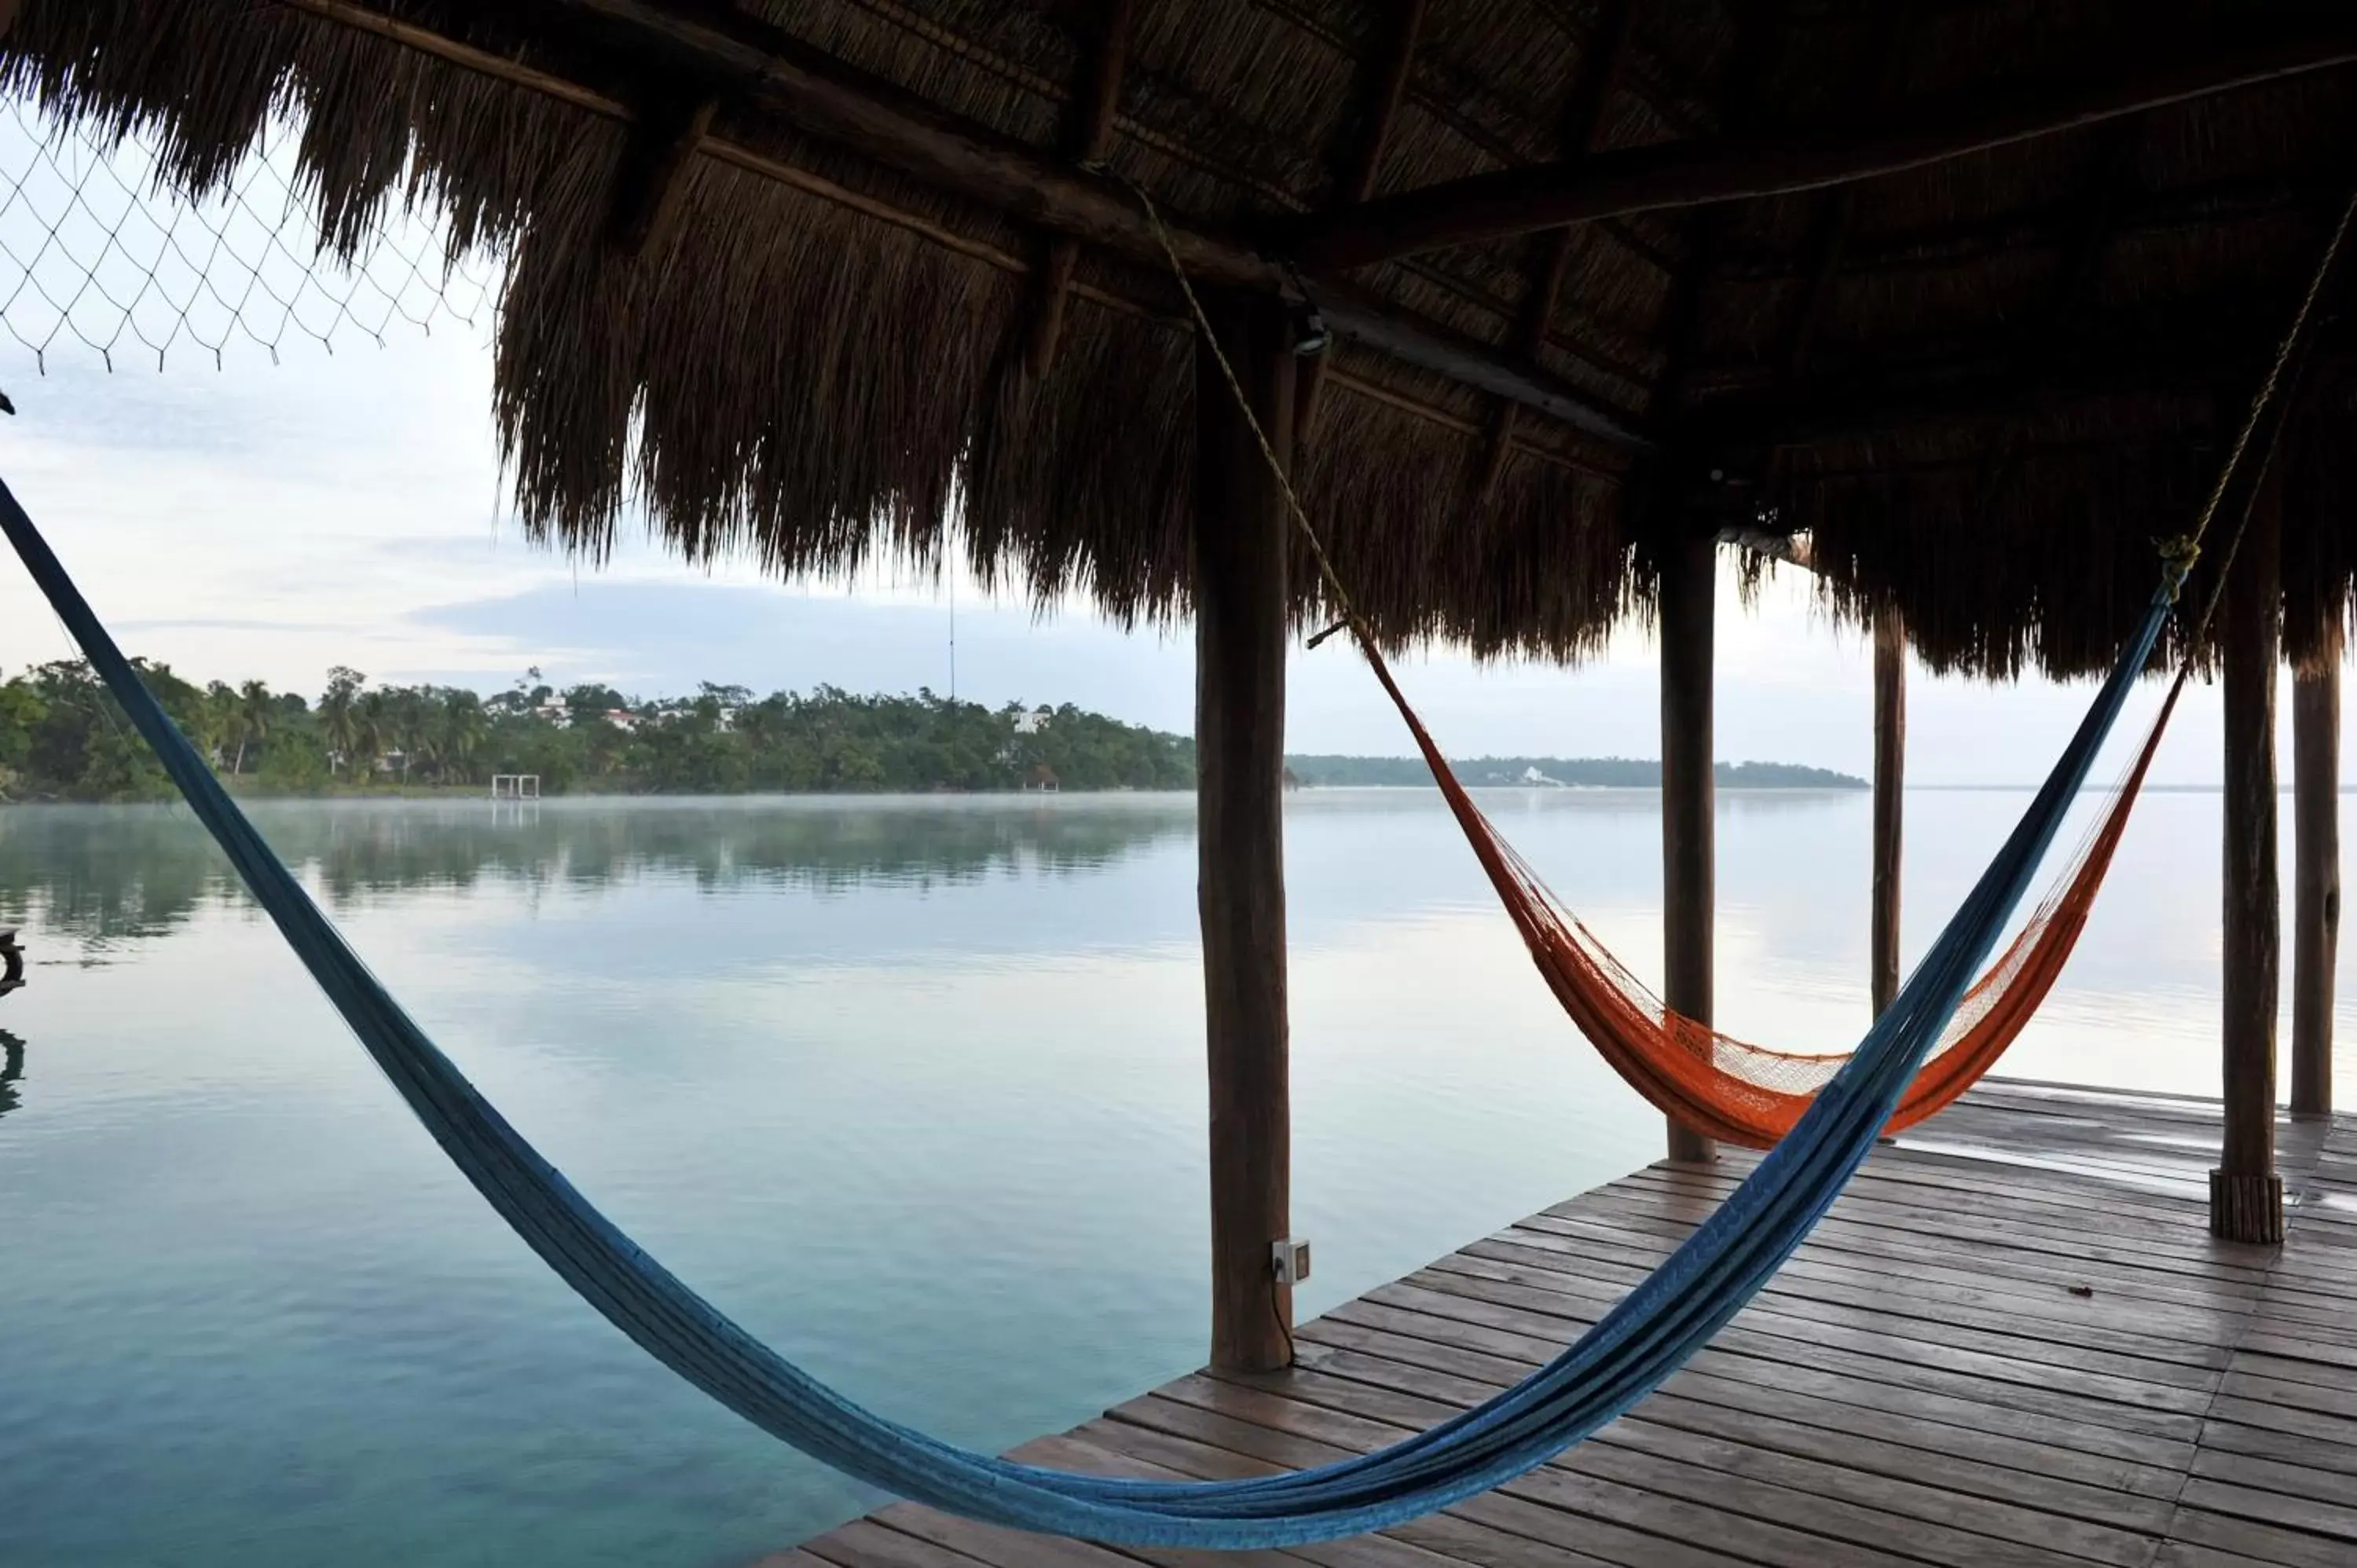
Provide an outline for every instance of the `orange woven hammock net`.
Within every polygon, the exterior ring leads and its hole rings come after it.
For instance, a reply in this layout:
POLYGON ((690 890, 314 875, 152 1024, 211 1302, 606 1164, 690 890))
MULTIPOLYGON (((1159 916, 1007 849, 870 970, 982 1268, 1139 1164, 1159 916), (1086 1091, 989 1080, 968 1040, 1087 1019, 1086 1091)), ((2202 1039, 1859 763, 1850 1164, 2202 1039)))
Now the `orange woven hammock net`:
MULTIPOLYGON (((1630 1086, 1678 1122, 1710 1138, 1759 1148, 1773 1146, 1850 1056, 1788 1054, 1742 1041, 1672 1012, 1566 908, 1469 799, 1373 648, 1366 647, 1375 672, 1405 719, 1471 846, 1562 1007, 1630 1086)), ((2183 686, 2180 672, 2114 799, 2081 843, 2068 868, 2007 949, 1968 993, 1888 1124, 1892 1133, 1917 1124, 1946 1107, 1986 1074, 2021 1033, 2052 988, 2076 943, 2183 686)))

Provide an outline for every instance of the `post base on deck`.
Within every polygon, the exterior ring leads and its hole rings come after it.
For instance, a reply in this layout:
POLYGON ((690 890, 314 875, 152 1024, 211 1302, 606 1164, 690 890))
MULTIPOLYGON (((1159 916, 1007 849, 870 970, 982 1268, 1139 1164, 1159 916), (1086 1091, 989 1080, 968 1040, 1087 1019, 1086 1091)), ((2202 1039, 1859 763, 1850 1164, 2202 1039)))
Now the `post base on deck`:
POLYGON ((2213 1169, 2210 1174, 2210 1211, 2212 1234, 2224 1240, 2279 1245, 2284 1238, 2283 1179, 2276 1174, 2233 1174, 2213 1169))
POLYGON ((1704 1164, 1715 1162, 1718 1157, 1716 1141, 1691 1130, 1673 1120, 1668 1122, 1667 1158, 1674 1163, 1704 1164))

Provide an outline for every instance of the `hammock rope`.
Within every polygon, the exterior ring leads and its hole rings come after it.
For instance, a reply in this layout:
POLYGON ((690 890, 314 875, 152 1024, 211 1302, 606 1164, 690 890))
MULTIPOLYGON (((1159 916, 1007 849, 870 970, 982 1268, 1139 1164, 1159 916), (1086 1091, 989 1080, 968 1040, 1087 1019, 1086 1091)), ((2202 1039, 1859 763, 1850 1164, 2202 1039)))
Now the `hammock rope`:
MULTIPOLYGON (((366 968, 147 690, 7 486, 0 483, 0 531, 248 888, 404 1101, 454 1165, 527 1244, 597 1312, 663 1365, 755 1425, 847 1475, 920 1502, 1000 1526, 1155 1548, 1269 1549, 1386 1529, 1477 1495, 1536 1467, 1636 1404, 1743 1308, 1808 1234, 1868 1154, 2020 902, 2159 639, 2185 571, 2171 559, 2139 625, 2022 817, 1887 1010, 1755 1169, 1663 1263, 1558 1356, 1515 1386, 1385 1449, 1312 1469, 1232 1481, 1168 1482, 1069 1473, 965 1450, 868 1412, 762 1344, 631 1241, 489 1103, 366 968)), ((1391 685, 1363 624, 1352 628, 1391 685)))
MULTIPOLYGON (((1347 628, 1407 728, 1461 831, 1557 1002, 1615 1071, 1658 1109, 1697 1133, 1763 1150, 1788 1133, 1849 1054, 1803 1054, 1755 1045, 1674 1012, 1587 928, 1480 811, 1398 684, 1371 627, 1360 617, 1206 314, 1150 194, 1125 179, 1138 199, 1198 328, 1279 488, 1288 516, 1306 543, 1341 619, 1309 639, 1311 649, 1347 628)), ((2228 540, 2157 718, 2103 812, 2012 943, 1966 994, 1895 1109, 1887 1132, 1915 1126, 1953 1102, 1991 1069, 2032 1021, 2076 947, 2191 669, 2190 659, 2217 611, 2244 530, 2239 522, 2228 540)), ((2191 570, 2308 337, 2317 306, 2357 220, 2357 190, 2352 191, 2196 521, 2188 533, 2158 542, 2165 575, 2180 584, 2191 570)), ((2277 444, 2271 438, 2246 496, 2255 496, 2277 444)))

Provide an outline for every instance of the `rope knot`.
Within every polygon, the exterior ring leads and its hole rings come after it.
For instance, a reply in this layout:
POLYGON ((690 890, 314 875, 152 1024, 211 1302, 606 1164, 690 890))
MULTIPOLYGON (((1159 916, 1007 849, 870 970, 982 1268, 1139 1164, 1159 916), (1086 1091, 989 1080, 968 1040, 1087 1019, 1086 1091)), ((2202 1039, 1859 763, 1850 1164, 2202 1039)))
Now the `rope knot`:
POLYGON ((2201 553, 2199 540, 2191 534, 2171 536, 2156 542, 2163 570, 2163 587, 2170 602, 2174 603, 2201 553))

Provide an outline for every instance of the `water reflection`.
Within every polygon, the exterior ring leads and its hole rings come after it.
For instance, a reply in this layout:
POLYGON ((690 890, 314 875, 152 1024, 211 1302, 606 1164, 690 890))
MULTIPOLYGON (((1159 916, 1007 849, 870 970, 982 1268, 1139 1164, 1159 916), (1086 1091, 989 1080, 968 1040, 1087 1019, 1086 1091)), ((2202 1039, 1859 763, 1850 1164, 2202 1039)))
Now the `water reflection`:
MULTIPOLYGON (((889 1413, 987 1448, 1065 1427, 1200 1361, 1208 1235, 1202 1004, 1191 801, 1176 796, 1054 799, 557 801, 494 817, 489 801, 264 804, 263 831, 331 898, 354 943, 516 1123, 658 1254, 780 1348, 889 1413)), ((0 811, 0 926, 27 923, 47 968, 0 1015, 45 1052, 37 1092, 23 1091, 24 1040, 0 1036, 0 1199, 7 1251, 0 1274, 0 1563, 299 1568, 317 1563, 749 1563, 877 1500, 786 1453, 673 1380, 565 1293, 406 1118, 184 811, 41 807, 0 811)), ((1540 978, 1435 791, 1308 791, 1286 800, 1295 1221, 1320 1248, 1301 1310, 1313 1314, 1659 1154, 1661 1123, 1582 1040, 1540 978)), ((2146 800, 2063 983, 2005 1066, 2014 1074, 2215 1093, 2218 863, 2217 797, 2169 794, 2146 800)), ((1841 1050, 1866 1026, 1869 804, 1863 795, 1725 795, 1719 800, 1718 1004, 1726 1027, 1791 1048, 1841 1050)), ((1660 973, 1659 811, 1647 794, 1494 791, 1480 800, 1523 853, 1641 976, 1660 973)), ((1908 956, 1921 951, 2018 818, 2026 794, 1923 792, 1909 800, 1908 956)))
MULTIPOLYGON (((590 890, 654 875, 689 877, 702 892, 767 886, 832 892, 877 884, 913 887, 968 884, 1014 873, 1062 878, 1098 871, 1149 844, 1192 832, 1191 798, 1128 796, 1108 804, 894 800, 851 804, 838 800, 557 802, 522 811, 476 802, 258 803, 250 812, 282 858, 339 908, 381 894, 427 889, 468 890, 483 884, 590 890)), ((29 920, 38 908, 43 928, 94 947, 170 933, 210 902, 242 897, 225 862, 190 815, 175 808, 18 807, 0 812, 0 918, 29 920)))
POLYGON ((22 1079, 26 1044, 16 1036, 0 1029, 0 1118, 17 1108, 20 1101, 15 1086, 22 1079))

